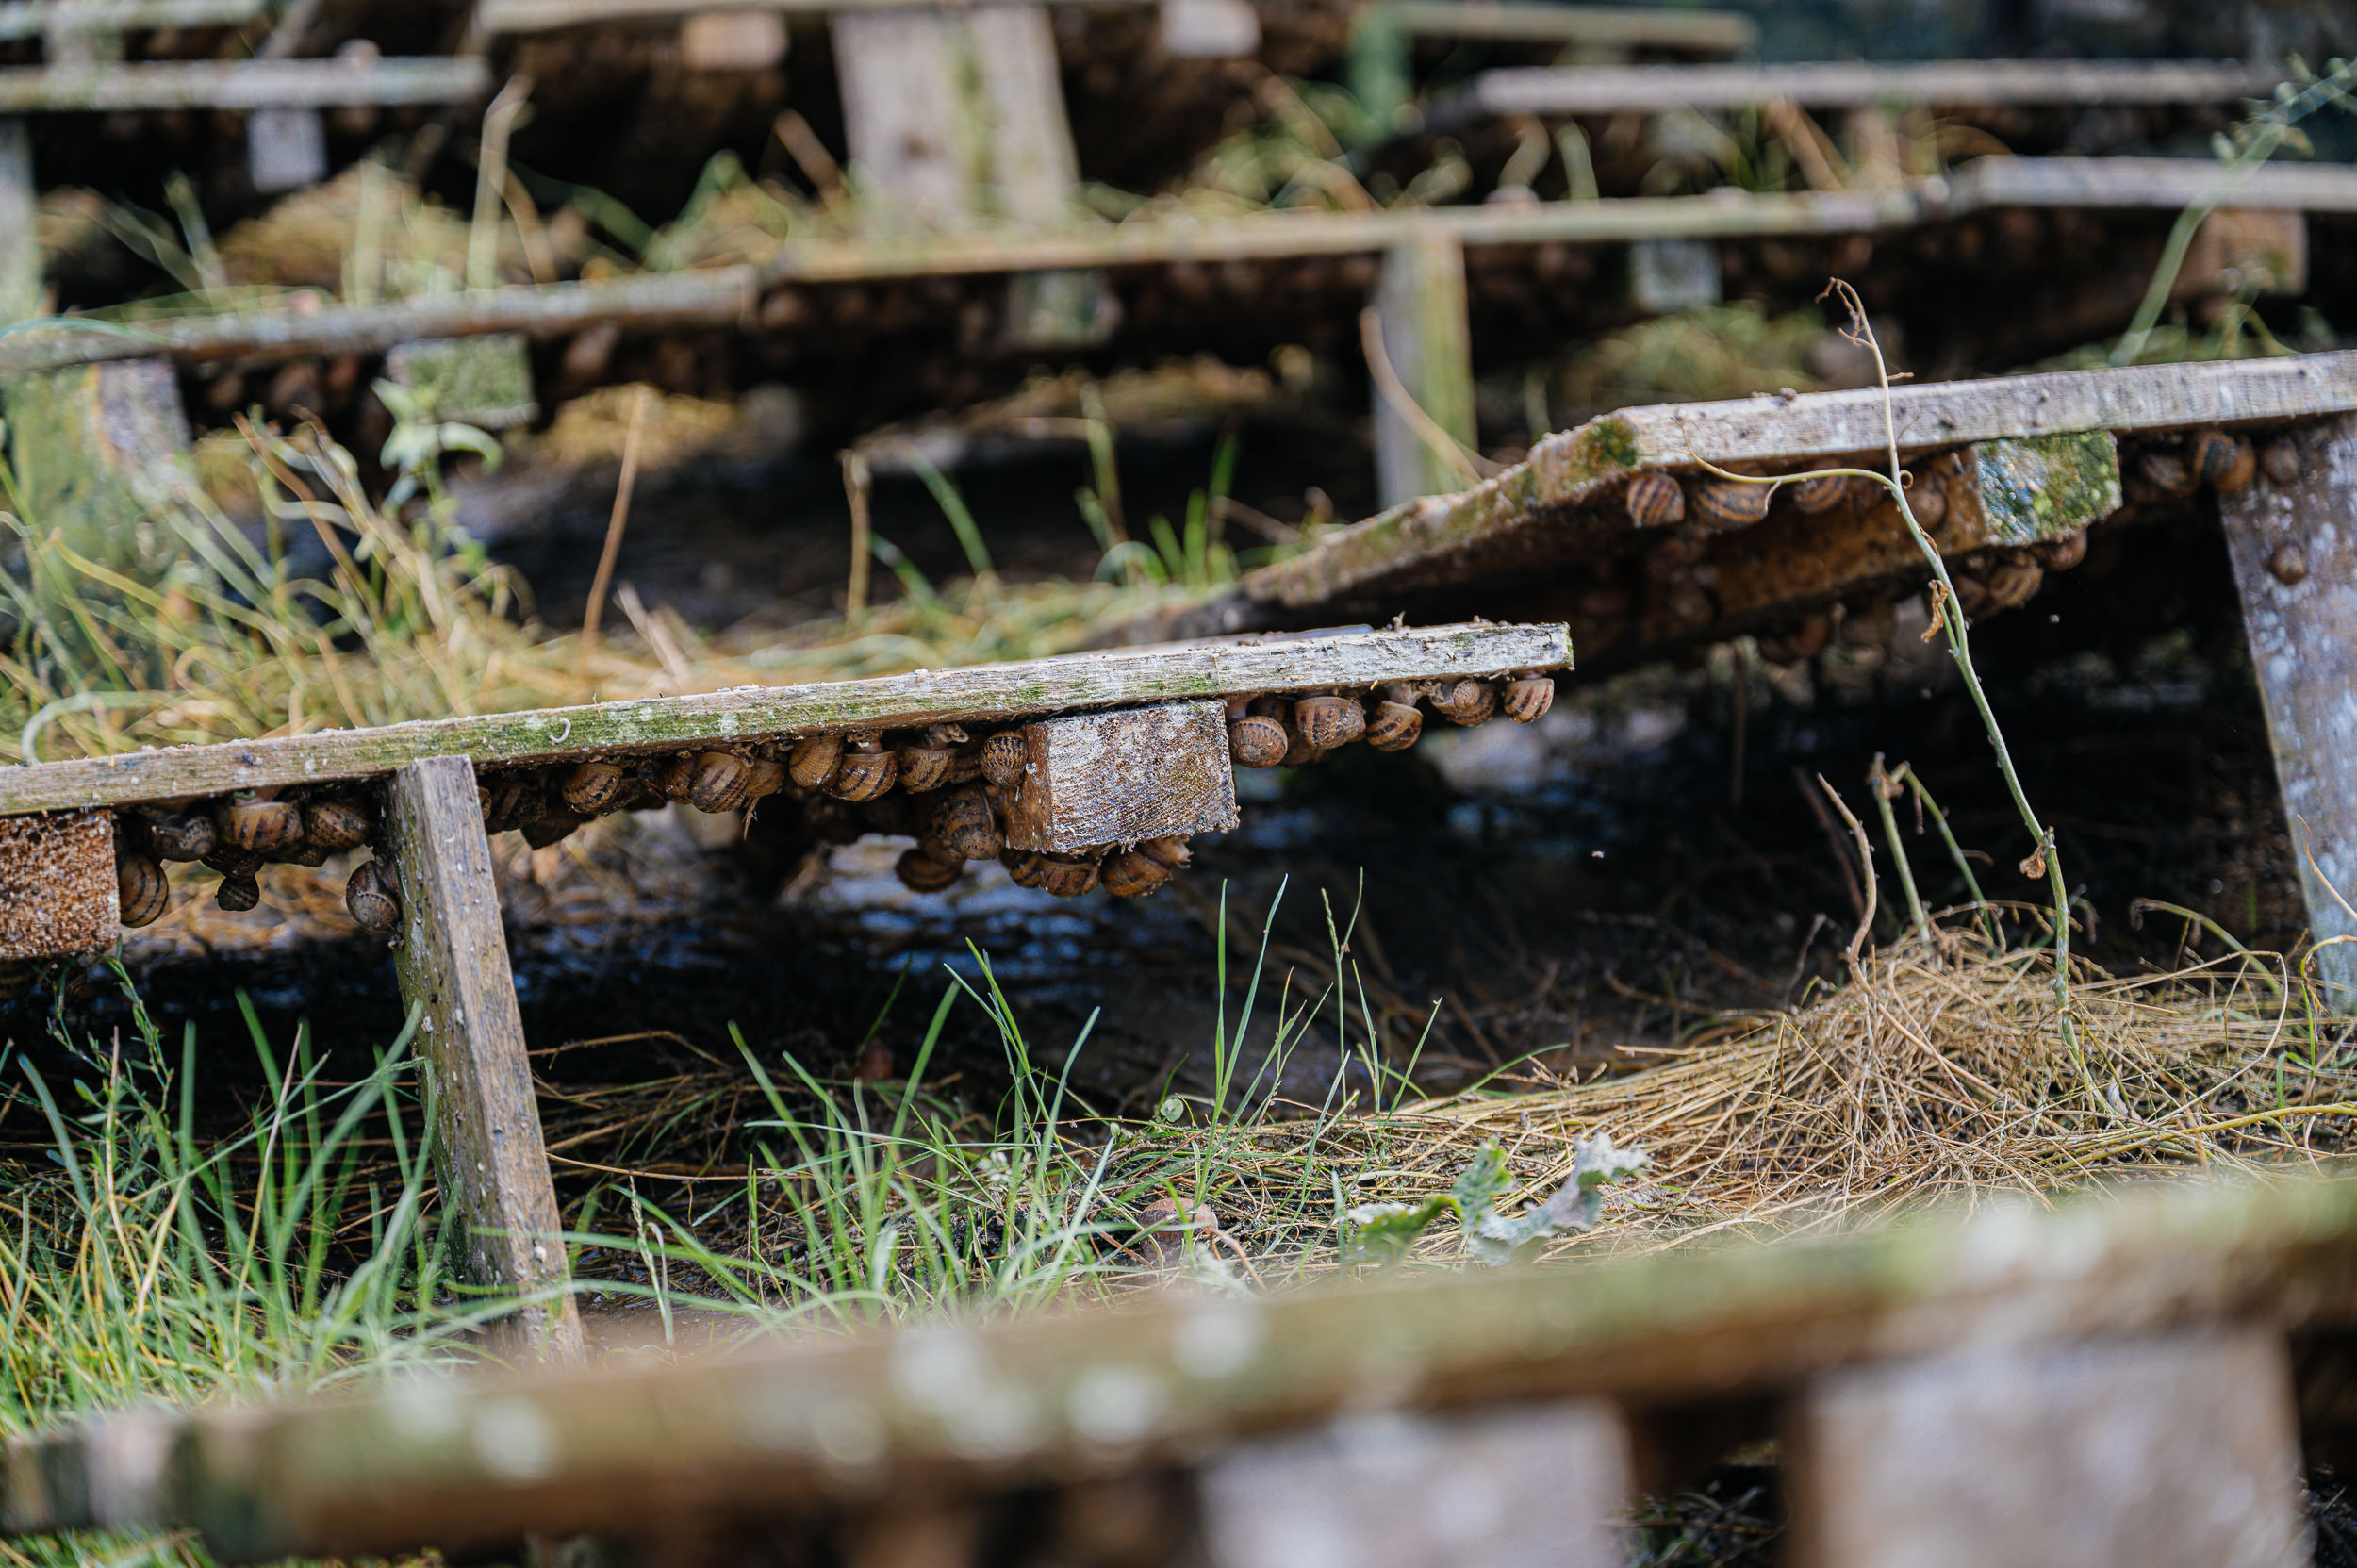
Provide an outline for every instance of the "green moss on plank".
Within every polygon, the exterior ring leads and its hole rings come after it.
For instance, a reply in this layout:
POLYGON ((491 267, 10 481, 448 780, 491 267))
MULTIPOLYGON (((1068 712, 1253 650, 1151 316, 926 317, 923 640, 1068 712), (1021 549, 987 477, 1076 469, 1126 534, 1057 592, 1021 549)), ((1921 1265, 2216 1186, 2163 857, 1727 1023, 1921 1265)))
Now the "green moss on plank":
POLYGON ((2116 439, 2107 430, 1986 442, 1976 448, 1986 527, 1992 543, 2019 544, 2080 530, 2120 507, 2122 498, 2116 439))

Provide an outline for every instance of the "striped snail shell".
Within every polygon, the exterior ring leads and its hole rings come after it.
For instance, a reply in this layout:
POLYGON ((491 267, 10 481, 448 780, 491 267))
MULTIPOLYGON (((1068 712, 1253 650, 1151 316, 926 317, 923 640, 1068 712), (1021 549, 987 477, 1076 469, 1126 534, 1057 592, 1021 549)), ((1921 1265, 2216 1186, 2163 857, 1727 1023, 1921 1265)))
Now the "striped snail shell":
POLYGON ((1516 722, 1527 724, 1541 718, 1550 710, 1555 694, 1555 683, 1551 678, 1541 675, 1531 675, 1516 679, 1506 686, 1501 701, 1504 711, 1516 722))
POLYGON ((2259 464, 2268 480, 2277 486, 2290 486, 2302 476, 2302 459, 2296 442, 2287 435, 2266 442, 2259 452, 2259 464))
POLYGON ((980 756, 981 775, 998 786, 1011 788, 1019 785, 1025 777, 1029 767, 1029 750, 1027 738, 1020 730, 1003 730, 989 735, 981 744, 980 756))
POLYGON ((788 776, 796 784, 807 789, 817 789, 824 785, 837 766, 843 751, 843 738, 836 734, 805 737, 793 743, 788 751, 786 765, 788 776))
POLYGON ((918 744, 901 748, 898 753, 898 768, 900 786, 907 791, 920 793, 935 790, 948 784, 958 755, 952 747, 918 744))
POLYGON ((687 801, 698 810, 710 814, 733 810, 745 802, 751 777, 750 764, 734 752, 713 750, 694 758, 687 801))
POLYGON ((566 812, 543 812, 521 825, 521 834, 527 845, 536 850, 547 848, 561 841, 585 825, 587 819, 566 812))
POLYGON ((244 912, 255 908, 260 900, 260 891, 257 879, 251 873, 223 875, 216 890, 215 900, 218 907, 228 912, 244 912))
POLYGON ((1839 506, 1847 498, 1850 487, 1848 475, 1821 474, 1797 481, 1788 487, 1794 506, 1803 513, 1813 516, 1824 514, 1839 506))
POLYGON ((857 812, 869 832, 890 835, 918 836, 931 810, 931 802, 919 801, 898 791, 892 791, 858 805, 857 812))
POLYGON ((264 858, 268 863, 291 864, 313 867, 323 866, 334 851, 305 839, 264 858))
POLYGON ((150 850, 160 859, 167 861, 201 861, 213 851, 218 841, 216 824, 209 815, 194 813, 174 813, 145 817, 144 833, 150 850))
POLYGON ((371 859, 355 867, 348 881, 345 891, 346 907, 356 923, 364 930, 378 933, 389 933, 397 926, 400 911, 398 895, 382 861, 371 859))
POLYGON ((1907 504, 1920 526, 1927 532, 1937 532, 1944 522, 1948 508, 1944 473, 1937 470, 1927 470, 1916 475, 1914 483, 1906 487, 1907 504))
POLYGON ((246 875, 256 871, 263 863, 262 857, 239 849, 224 842, 217 844, 214 850, 203 858, 202 864, 224 876, 246 875))
POLYGON ((832 777, 824 786, 828 792, 841 799, 857 801, 871 800, 892 788, 897 780, 898 767, 894 753, 883 750, 876 737, 865 737, 854 742, 843 751, 832 777))
POLYGON ((1432 706, 1453 722, 1461 726, 1477 725, 1496 713, 1497 694, 1495 688, 1487 682, 1467 678, 1444 685, 1432 698, 1432 706))
POLYGON ((1691 507, 1694 520, 1714 530, 1724 532, 1751 527, 1764 519, 1770 507, 1770 486, 1712 477, 1694 481, 1691 507))
POLYGON ((699 759, 695 753, 683 752, 658 762, 650 776, 659 791, 668 801, 684 803, 690 800, 694 790, 699 759))
POLYGON ((2087 537, 2084 528, 2054 536, 2039 542, 2035 548, 2036 558, 2043 567, 2051 570, 2069 570, 2084 562, 2087 548, 2087 537))
POLYGON ((38 970, 30 961, 12 960, 0 960, 0 1000, 14 1000, 28 995, 34 990, 38 980, 38 970))
POLYGON ((368 840, 372 826, 365 808, 348 800, 325 799, 312 801, 303 807, 305 840, 308 846, 332 853, 357 848, 368 840))
POLYGON ((788 783, 788 773, 783 760, 771 756, 750 758, 749 765, 749 774, 745 801, 750 805, 785 789, 788 783))
POLYGON ((169 904, 169 884, 162 863, 147 852, 133 850, 119 855, 117 865, 120 923, 126 928, 139 928, 151 923, 162 915, 169 904))
POLYGON ((2165 447, 2147 447, 2137 457, 2136 473, 2151 489, 2165 497, 2180 497, 2190 493, 2195 487, 2196 475, 2182 455, 2165 447))
POLYGON ((215 814, 217 838, 246 853, 261 856, 272 855, 300 842, 304 830, 300 808, 288 802, 254 796, 236 796, 216 805, 215 814))
POLYGON ((1045 869, 1042 858, 1038 853, 1010 848, 1001 852, 1000 862, 1017 886, 1035 889, 1044 886, 1045 869))
POLYGON ((1099 870, 1099 880, 1108 893, 1118 898, 1137 898, 1152 893, 1169 880, 1172 872, 1170 867, 1138 849, 1116 850, 1107 857, 1099 870))
POLYGON ((1057 898, 1073 899, 1084 896, 1097 885, 1099 873, 1096 860, 1084 856, 1042 854, 1036 857, 1036 873, 1040 879, 1038 885, 1057 898))
POLYGON ((944 860, 936 858, 927 848, 920 846, 905 850, 896 863, 895 873, 903 885, 915 894, 932 894, 942 892, 959 881, 964 875, 964 867, 963 860, 944 860))
POLYGON ((997 859, 1006 846, 987 801, 978 787, 962 786, 940 797, 928 820, 921 845, 941 858, 956 857, 959 861, 997 859))
POLYGON ((568 810, 585 816, 596 816, 614 808, 619 802, 630 781, 628 773, 618 765, 608 761, 591 760, 577 765, 567 773, 560 786, 560 797, 568 810))
POLYGON ((1632 477, 1624 493, 1624 503, 1630 521, 1639 528, 1661 528, 1675 525, 1684 520, 1687 508, 1686 498, 1676 480, 1669 474, 1646 470, 1632 477))
POLYGON ((1986 577, 1990 607, 1997 609, 2009 609, 2025 603, 2036 595, 2042 584, 2043 569, 2027 553, 2014 553, 2002 557, 1990 567, 1986 577))
POLYGON ((1282 761, 1291 743, 1291 737, 1280 717, 1264 713, 1231 713, 1228 723, 1228 742, 1231 760, 1238 767, 1256 769, 1276 767, 1282 761))
POLYGON ((1302 698, 1294 704, 1293 720, 1303 740, 1320 751, 1328 751, 1360 739, 1365 731, 1364 712, 1358 701, 1336 694, 1319 694, 1302 698))
POLYGON ((1182 869, 1191 864, 1192 855, 1188 840, 1184 836, 1165 835, 1144 840, 1136 847, 1139 850, 1171 870, 1182 869))
POLYGON ((2187 441, 2187 460, 2200 480, 2221 493, 2233 493, 2247 487, 2255 475, 2257 464, 2255 452, 2248 441, 2218 429, 2211 428, 2196 432, 2187 441))
POLYGON ((1414 687, 1394 682, 1378 689, 1376 705, 1366 719, 1365 738, 1374 749, 1388 751, 1412 747, 1421 734, 1422 716, 1414 687))
POLYGON ((1290 767, 1303 767, 1317 760, 1325 754, 1323 750, 1311 743, 1306 735, 1296 730, 1290 733, 1287 749, 1279 759, 1279 766, 1290 767))

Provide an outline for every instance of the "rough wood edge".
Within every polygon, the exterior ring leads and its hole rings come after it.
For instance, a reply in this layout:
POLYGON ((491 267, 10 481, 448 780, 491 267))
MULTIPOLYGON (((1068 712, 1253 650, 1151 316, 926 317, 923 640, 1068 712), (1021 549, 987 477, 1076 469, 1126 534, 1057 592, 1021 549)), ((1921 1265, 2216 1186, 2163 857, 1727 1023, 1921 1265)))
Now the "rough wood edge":
POLYGON ((2010 59, 1911 63, 1828 62, 1760 64, 1533 67, 1497 69, 1478 74, 1456 98, 1436 107, 1436 120, 1480 114, 1586 115, 1659 112, 1677 106, 1704 112, 1744 107, 1779 98, 1810 109, 1875 107, 1893 102, 1964 105, 2111 105, 2231 104, 2244 98, 2267 96, 2283 74, 2275 68, 2238 61, 2010 59))
POLYGON ((371 105, 445 104, 468 101, 491 91, 488 64, 475 58, 387 57, 374 59, 185 60, 0 68, 0 113, 88 112, 184 108, 259 109, 371 105))

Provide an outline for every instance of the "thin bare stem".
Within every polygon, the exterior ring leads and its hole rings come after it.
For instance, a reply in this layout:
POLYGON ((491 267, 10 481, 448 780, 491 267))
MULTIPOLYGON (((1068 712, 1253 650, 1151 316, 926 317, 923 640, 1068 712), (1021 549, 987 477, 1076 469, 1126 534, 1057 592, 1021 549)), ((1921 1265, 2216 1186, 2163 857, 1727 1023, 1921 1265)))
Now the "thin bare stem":
POLYGON ((636 476, 641 429, 651 392, 643 384, 636 390, 626 433, 620 474, 602 552, 585 609, 581 640, 576 658, 576 684, 586 687, 590 662, 597 643, 603 607, 628 519, 636 476))

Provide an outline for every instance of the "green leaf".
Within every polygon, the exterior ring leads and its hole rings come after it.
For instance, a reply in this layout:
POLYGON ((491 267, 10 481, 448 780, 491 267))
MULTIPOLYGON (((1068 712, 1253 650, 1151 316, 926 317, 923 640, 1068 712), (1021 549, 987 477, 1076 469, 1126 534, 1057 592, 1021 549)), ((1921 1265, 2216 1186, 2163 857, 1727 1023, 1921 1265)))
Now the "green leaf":
POLYGON ((1455 1205, 1452 1197, 1439 1196, 1418 1204, 1389 1202, 1362 1204, 1345 1213, 1342 1261, 1344 1266, 1372 1263, 1388 1267, 1404 1256, 1444 1208, 1455 1205))

